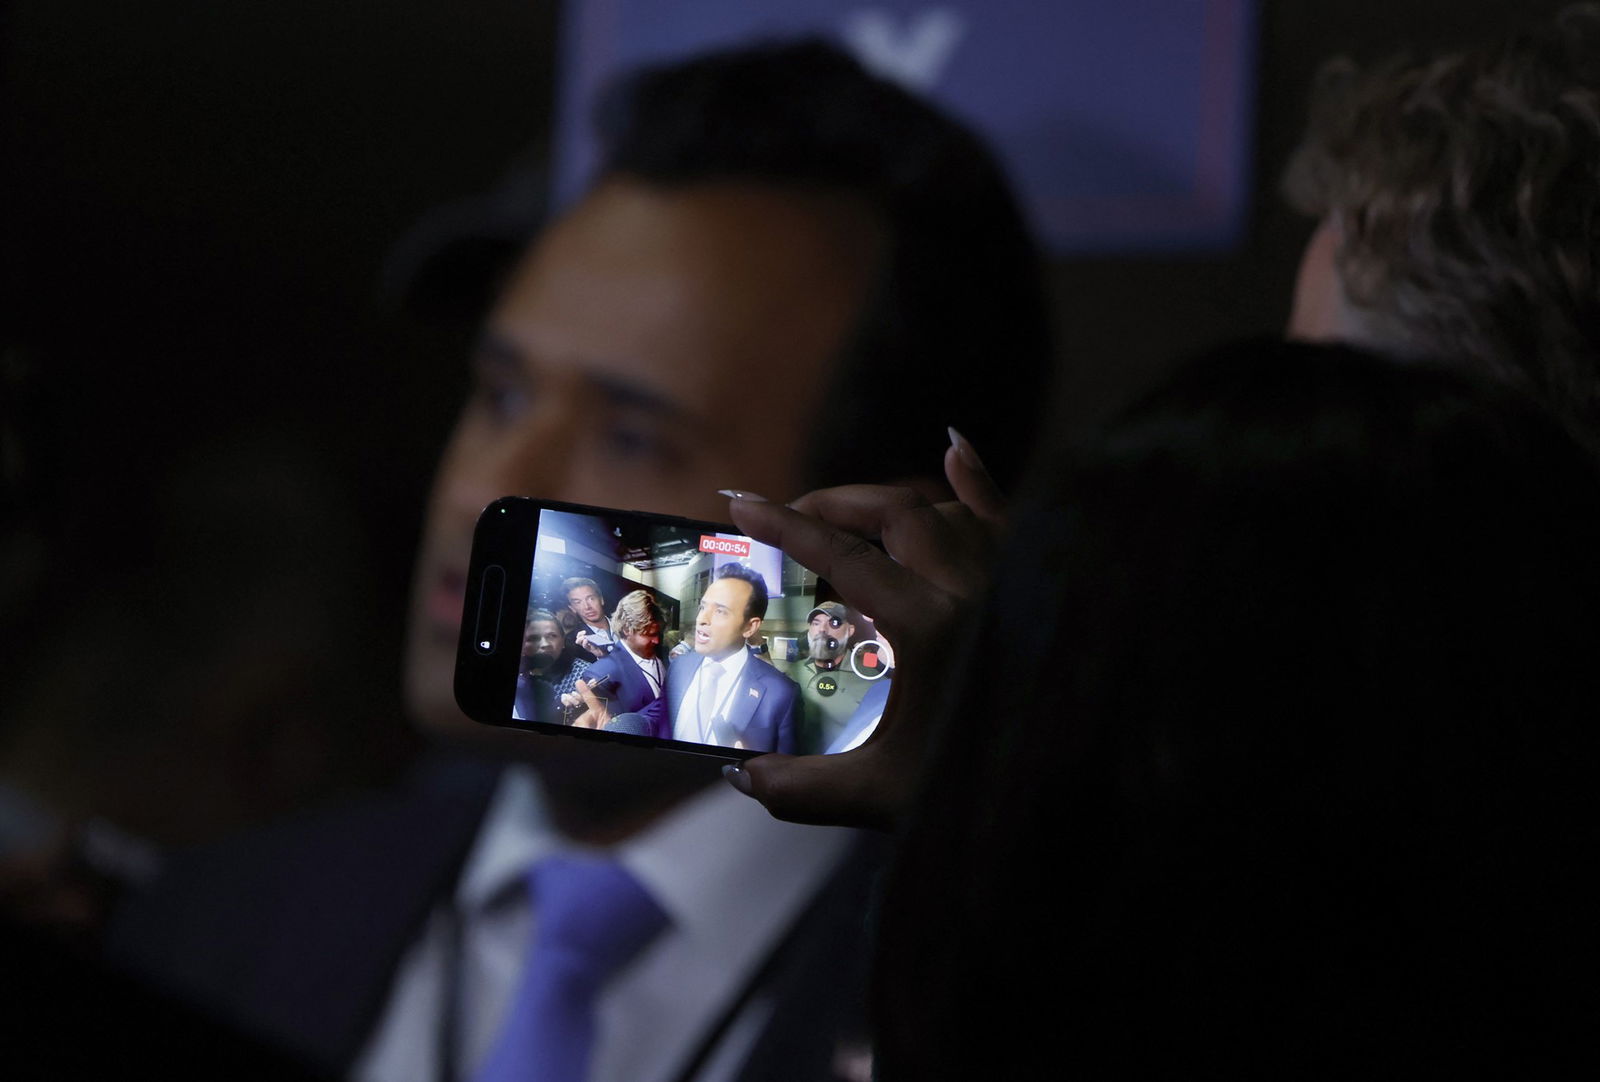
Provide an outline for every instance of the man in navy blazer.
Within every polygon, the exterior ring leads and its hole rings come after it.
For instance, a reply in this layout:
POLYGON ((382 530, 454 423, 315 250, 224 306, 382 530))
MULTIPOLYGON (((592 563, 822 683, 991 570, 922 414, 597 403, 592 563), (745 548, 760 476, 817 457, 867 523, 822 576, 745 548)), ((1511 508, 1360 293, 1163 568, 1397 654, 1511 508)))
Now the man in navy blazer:
MULTIPOLYGON (((487 501, 512 493, 721 520, 728 504, 714 493, 730 485, 786 500, 819 485, 921 478, 934 485, 949 423, 986 450, 988 467, 1004 485, 1027 455, 1043 393, 996 400, 984 358, 1005 357, 1007 386, 1045 387, 1052 355, 1037 257, 1002 172, 970 132, 825 45, 806 43, 719 53, 636 74, 601 109, 601 165, 588 192, 534 240, 518 236, 476 349, 472 390, 439 468, 418 561, 405 669, 409 712, 439 738, 473 742, 482 758, 429 757, 414 784, 170 860, 158 882, 122 904, 109 937, 113 958, 166 990, 302 1055, 332 1077, 410 1082, 473 1078, 515 1000, 538 904, 525 887, 523 854, 574 846, 620 853, 664 900, 675 890, 674 921, 630 968, 602 987, 592 1082, 776 1082, 861 1076, 866 910, 881 846, 776 820, 723 783, 716 763, 608 742, 537 736, 468 721, 451 694, 473 524, 487 501), (713 886, 742 875, 788 903, 759 910, 713 886)), ((749 745, 789 746, 797 691, 750 657, 721 720, 749 745)), ((684 705, 701 691, 707 658, 697 653, 693 681, 668 695, 684 705)), ((710 597, 745 588, 727 579, 710 585, 710 597)))
POLYGON ((757 633, 767 610, 768 594, 763 576, 745 565, 723 564, 701 599, 693 637, 693 651, 674 660, 669 677, 669 715, 663 737, 746 749, 794 754, 796 746, 796 705, 799 693, 798 685, 746 648, 749 638, 757 633))
MULTIPOLYGON (((599 689, 599 695, 608 701, 611 716, 642 711, 662 696, 667 676, 666 665, 659 655, 664 612, 653 596, 645 590, 635 590, 623 597, 609 619, 620 647, 589 666, 581 680, 589 687, 599 689)), ((595 715, 585 712, 571 723, 590 728, 597 727, 595 715)), ((575 692, 562 697, 563 704, 570 707, 581 706, 581 696, 575 692)))

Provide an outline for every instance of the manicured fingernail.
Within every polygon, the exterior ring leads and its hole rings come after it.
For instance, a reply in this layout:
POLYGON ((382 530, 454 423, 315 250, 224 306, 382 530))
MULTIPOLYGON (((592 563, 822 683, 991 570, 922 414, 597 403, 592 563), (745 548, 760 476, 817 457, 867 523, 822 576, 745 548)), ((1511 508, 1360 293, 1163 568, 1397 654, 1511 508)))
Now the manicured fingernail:
POLYGON ((739 766, 732 764, 727 764, 722 767, 722 773, 725 779, 736 789, 746 795, 753 795, 752 783, 749 774, 739 766))
POLYGON ((765 497, 749 491, 730 489, 718 490, 719 494, 732 499, 737 499, 752 502, 767 502, 765 497))
POLYGON ((951 426, 947 426, 947 431, 952 445, 957 451, 963 462, 970 468, 977 470, 984 470, 983 465, 975 450, 967 439, 951 426))

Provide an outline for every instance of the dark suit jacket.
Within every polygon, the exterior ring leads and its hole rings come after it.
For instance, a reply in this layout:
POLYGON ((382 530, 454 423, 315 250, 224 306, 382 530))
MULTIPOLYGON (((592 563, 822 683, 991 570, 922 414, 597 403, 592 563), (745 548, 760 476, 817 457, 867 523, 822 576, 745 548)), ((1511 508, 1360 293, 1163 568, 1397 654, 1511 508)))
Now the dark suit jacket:
MULTIPOLYGON (((479 760, 440 757, 428 762, 409 786, 174 857, 154 886, 123 903, 108 930, 107 954, 120 969, 331 1074, 344 1076, 364 1047, 383 1010, 400 960, 437 903, 452 891, 499 777, 499 765, 479 760)), ((863 837, 789 932, 775 947, 740 1002, 770 998, 776 1009, 739 1077, 750 1082, 831 1078, 839 1046, 863 1040, 865 967, 870 956, 867 929, 876 874, 886 853, 881 838, 863 837)), ((701 1048, 679 1077, 687 1081, 713 1055, 734 1011, 704 1033, 701 1048)))
MULTIPOLYGON (((716 743, 729 747, 738 739, 749 749, 793 754, 796 747, 798 685, 766 661, 752 655, 747 658, 737 686, 728 702, 725 716, 716 723, 721 737, 716 743)), ((657 732, 664 738, 672 738, 674 721, 678 716, 684 698, 704 659, 702 655, 692 652, 673 660, 667 684, 668 724, 665 732, 657 732)))
MULTIPOLYGON (((620 648, 590 665, 581 678, 589 683, 609 678, 616 681, 616 687, 610 692, 610 714, 615 715, 641 711, 658 697, 649 681, 638 665, 624 649, 620 648)), ((662 664, 663 679, 667 674, 667 665, 662 664)))
POLYGON ((558 700, 552 684, 540 676, 523 674, 518 677, 514 701, 515 716, 523 720, 559 723, 561 719, 558 700))

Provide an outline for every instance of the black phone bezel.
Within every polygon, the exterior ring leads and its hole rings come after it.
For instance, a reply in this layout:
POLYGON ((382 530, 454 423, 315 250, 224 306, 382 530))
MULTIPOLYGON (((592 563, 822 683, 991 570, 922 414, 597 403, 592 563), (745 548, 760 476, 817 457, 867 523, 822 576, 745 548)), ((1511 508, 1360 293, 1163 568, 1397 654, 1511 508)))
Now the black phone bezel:
POLYGON ((455 665, 454 690, 457 704, 470 719, 483 724, 541 734, 564 734, 576 738, 673 751, 738 763, 766 752, 517 719, 512 717, 528 593, 531 585, 539 515, 545 510, 604 517, 627 516, 651 525, 716 533, 741 533, 734 525, 667 515, 524 497, 503 497, 490 503, 480 514, 473 537, 455 665), (488 653, 478 649, 480 621, 479 610, 485 575, 504 575, 492 648, 488 653))

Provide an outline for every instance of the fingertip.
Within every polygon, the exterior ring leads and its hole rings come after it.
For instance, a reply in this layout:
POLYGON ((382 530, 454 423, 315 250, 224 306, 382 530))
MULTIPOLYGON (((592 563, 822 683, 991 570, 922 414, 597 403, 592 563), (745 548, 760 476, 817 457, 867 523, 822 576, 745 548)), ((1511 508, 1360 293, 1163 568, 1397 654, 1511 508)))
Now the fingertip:
POLYGON ((952 448, 956 451, 960 461, 970 469, 983 473, 987 472, 971 443, 957 430, 952 426, 947 426, 947 432, 951 442, 952 448))
POLYGON ((785 504, 785 508, 800 514, 809 516, 814 514, 813 507, 816 501, 813 492, 808 492, 785 504))
POLYGON ((730 516, 734 524, 747 534, 765 543, 777 543, 781 536, 781 516, 774 513, 782 506, 760 499, 752 500, 748 499, 730 498, 730 516))
POLYGON ((794 757, 779 753, 766 753, 736 764, 725 764, 722 771, 730 785, 760 803, 776 818, 795 821, 790 809, 785 807, 787 783, 794 757))
POLYGON ((743 520, 751 508, 759 505, 735 498, 730 497, 729 514, 733 523, 748 532, 748 528, 744 524, 743 520))
POLYGON ((952 427, 949 430, 952 442, 945 455, 945 469, 946 477, 960 502, 986 521, 1002 520, 1005 513, 1005 496, 968 440, 952 427))
POLYGON ((958 499, 964 473, 969 472, 961 457, 959 447, 953 443, 945 451, 942 464, 945 479, 953 491, 957 492, 958 499))
POLYGON ((722 774, 732 787, 747 796, 754 797, 753 783, 750 774, 739 765, 730 763, 722 766, 722 774))

